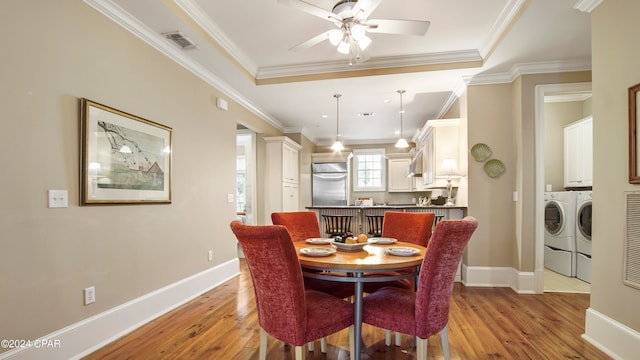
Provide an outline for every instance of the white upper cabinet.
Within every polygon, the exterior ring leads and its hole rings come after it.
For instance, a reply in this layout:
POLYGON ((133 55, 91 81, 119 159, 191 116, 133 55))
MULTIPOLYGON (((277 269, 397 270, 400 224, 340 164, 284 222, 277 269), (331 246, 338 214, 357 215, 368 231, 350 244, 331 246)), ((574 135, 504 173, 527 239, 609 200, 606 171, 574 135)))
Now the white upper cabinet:
POLYGON ((387 154, 388 162, 388 177, 387 181, 388 187, 388 192, 413 192, 413 177, 407 177, 412 158, 409 154, 387 154))
POLYGON ((590 187, 593 183, 593 151, 592 115, 564 127, 564 186, 567 188, 584 187, 590 187))
POLYGON ((265 193, 265 211, 264 216, 266 221, 270 222, 272 212, 281 211, 297 211, 299 208, 299 188, 298 184, 299 176, 298 153, 301 148, 301 146, 286 136, 279 136, 275 137, 265 137, 265 175, 264 179, 265 193))
POLYGON ((442 187, 446 186, 446 179, 439 177, 438 173, 444 159, 450 158, 455 160, 457 164, 460 164, 459 157, 459 142, 459 119, 443 119, 441 120, 431 120, 427 121, 423 130, 418 136, 418 146, 422 146, 423 155, 422 174, 422 183, 425 188, 442 187))

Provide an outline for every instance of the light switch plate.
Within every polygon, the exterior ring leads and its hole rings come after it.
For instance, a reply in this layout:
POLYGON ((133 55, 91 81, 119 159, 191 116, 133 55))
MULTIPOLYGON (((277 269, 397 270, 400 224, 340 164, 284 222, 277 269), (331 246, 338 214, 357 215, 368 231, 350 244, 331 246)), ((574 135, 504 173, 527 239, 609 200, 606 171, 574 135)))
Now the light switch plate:
POLYGON ((48 208, 68 208, 68 190, 48 190, 48 208))
POLYGON ((234 194, 228 194, 228 203, 233 203, 234 201, 234 194))

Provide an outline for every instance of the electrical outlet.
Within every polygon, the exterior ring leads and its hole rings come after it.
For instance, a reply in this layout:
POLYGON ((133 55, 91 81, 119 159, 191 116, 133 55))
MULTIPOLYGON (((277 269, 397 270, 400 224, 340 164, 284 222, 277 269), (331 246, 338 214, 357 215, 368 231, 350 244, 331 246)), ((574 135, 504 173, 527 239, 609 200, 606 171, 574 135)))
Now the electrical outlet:
POLYGON ((96 299, 95 294, 95 287, 93 286, 89 287, 84 289, 84 304, 87 305, 88 305, 95 302, 96 299))
POLYGON ((214 251, 210 250, 208 252, 208 261, 212 261, 213 259, 213 252, 214 251))

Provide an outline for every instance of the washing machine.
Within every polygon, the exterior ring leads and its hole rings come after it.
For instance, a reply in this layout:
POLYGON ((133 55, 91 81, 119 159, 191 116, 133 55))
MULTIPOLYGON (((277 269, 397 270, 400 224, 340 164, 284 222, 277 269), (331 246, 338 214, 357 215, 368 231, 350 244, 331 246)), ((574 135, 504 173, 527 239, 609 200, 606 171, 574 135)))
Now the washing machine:
POLYGON ((576 277, 582 280, 590 283, 591 275, 591 254, 592 244, 591 240, 592 220, 592 191, 577 191, 576 216, 576 228, 575 232, 576 236, 577 266, 577 270, 576 277))
POLYGON ((577 272, 577 255, 575 231, 576 231, 576 219, 577 193, 573 191, 563 191, 561 192, 545 192, 544 199, 545 204, 544 217, 544 241, 545 245, 544 254, 544 264, 546 268, 569 277, 575 277, 577 272))

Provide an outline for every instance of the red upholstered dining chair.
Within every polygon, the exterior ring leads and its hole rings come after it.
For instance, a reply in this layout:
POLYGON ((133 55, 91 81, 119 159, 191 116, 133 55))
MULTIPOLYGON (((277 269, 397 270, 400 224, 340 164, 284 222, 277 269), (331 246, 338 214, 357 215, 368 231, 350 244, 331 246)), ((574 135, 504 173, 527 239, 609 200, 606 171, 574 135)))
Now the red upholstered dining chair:
POLYGON ((317 215, 312 211, 298 211, 296 212, 273 212, 271 215, 272 223, 275 225, 282 225, 286 227, 293 242, 304 241, 310 238, 322 238, 317 215))
MULTIPOLYGON (((304 241, 310 238, 321 238, 321 233, 317 216, 315 212, 309 211, 302 211, 298 212, 273 212, 271 215, 273 225, 282 225, 286 227, 293 242, 304 241)), ((340 298, 345 298, 353 296, 355 288, 352 283, 337 282, 310 278, 304 278, 305 287, 324 292, 340 298)))
MULTIPOLYGON (((388 211, 384 213, 384 218, 382 230, 382 237, 396 238, 399 241, 412 243, 424 246, 426 247, 431 236, 435 215, 434 213, 428 213, 394 212, 388 211)), ((364 283, 364 292, 370 293, 385 286, 392 286, 410 289, 414 288, 414 281, 410 279, 402 279, 404 280, 385 282, 374 282, 364 283)), ((376 276, 375 272, 367 276, 376 276)))
MULTIPOLYGON (((431 236, 435 218, 435 214, 430 212, 396 212, 388 211, 384 213, 384 219, 382 229, 382 237, 396 238, 398 241, 409 242, 427 247, 431 236)), ((365 292, 370 293, 387 286, 392 286, 407 289, 415 289, 415 281, 412 279, 404 279, 402 280, 383 282, 373 282, 365 283, 363 288, 365 292)), ((385 336, 385 343, 388 347, 391 342, 391 333, 388 329, 385 336)), ((395 344, 400 347, 401 341, 400 333, 396 333, 395 344)), ((368 276, 379 276, 379 274, 368 274, 368 276)))
POLYGON ((391 287, 385 287, 363 298, 363 322, 378 327, 398 332, 412 335, 417 337, 416 359, 423 360, 427 359, 427 338, 441 331, 443 352, 445 359, 449 359, 448 338, 448 323, 450 303, 456 271, 463 252, 470 238, 477 227, 477 220, 469 216, 461 220, 441 220, 436 226, 423 261, 419 277, 416 291, 391 287))
POLYGON ((396 238, 400 241, 413 243, 427 247, 429 242, 434 224, 435 214, 430 212, 385 212, 382 230, 382 237, 396 238))
POLYGON ((353 354, 353 336, 354 311, 353 304, 316 290, 305 289, 301 269, 293 243, 286 228, 278 225, 264 226, 245 225, 234 220, 230 225, 242 248, 252 279, 257 307, 259 324, 261 329, 259 359, 266 360, 267 334, 282 341, 295 346, 295 356, 297 360, 304 358, 303 345, 337 332, 345 328, 349 328, 350 350, 353 354))

